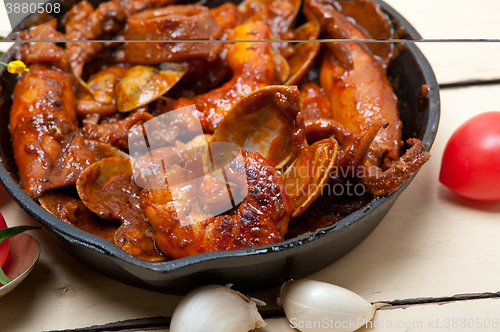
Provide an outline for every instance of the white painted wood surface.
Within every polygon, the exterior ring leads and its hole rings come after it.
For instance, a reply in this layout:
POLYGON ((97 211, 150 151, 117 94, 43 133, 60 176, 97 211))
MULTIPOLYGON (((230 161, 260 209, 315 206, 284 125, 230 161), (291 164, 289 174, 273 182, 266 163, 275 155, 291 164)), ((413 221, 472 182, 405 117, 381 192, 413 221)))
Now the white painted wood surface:
MULTIPOLYGON (((475 1, 465 0, 421 0, 417 1, 405 0, 386 0, 387 3, 405 17, 421 35, 425 39, 465 39, 469 38, 486 39, 500 39, 500 21, 498 17, 500 10, 500 3, 496 0, 479 0, 475 1)), ((453 43, 417 43, 419 47, 429 60, 440 84, 466 80, 500 78, 500 66, 498 62, 500 55, 500 42, 465 43, 451 42, 453 43)))
MULTIPOLYGON (((398 306, 385 308, 378 311, 372 321, 365 323, 351 323, 355 326, 360 326, 359 332, 385 332, 389 331, 400 332, 425 332, 434 331, 438 332, 461 331, 497 331, 500 327, 500 299, 481 299, 467 301, 444 303, 438 303, 418 305, 414 305, 406 307, 398 306)), ((266 319, 267 326, 254 331, 269 332, 297 332, 298 330, 292 327, 296 327, 302 322, 296 322, 290 323, 285 317, 279 318, 266 319)), ((321 321, 319 324, 324 327, 335 326, 335 323, 321 321)), ((158 328, 153 330, 146 330, 157 332, 169 332, 169 329, 158 328)))
MULTIPOLYGON (((500 299, 483 299, 458 302, 416 305, 406 307, 390 307, 377 311, 373 320, 367 323, 354 323, 346 321, 344 325, 360 326, 359 332, 385 332, 389 331, 400 332, 427 332, 434 331, 438 332, 453 331, 497 331, 500 327, 500 299)), ((299 322, 293 321, 293 325, 284 318, 266 320, 269 324, 260 331, 265 332, 298 332, 290 326, 298 326, 299 322)), ((335 323, 322 321, 318 326, 326 327, 335 326, 335 323)))
MULTIPOLYGON (((363 243, 342 259, 310 277, 318 280, 327 281, 351 289, 370 301, 385 301, 423 297, 444 297, 459 294, 493 292, 500 291, 500 240, 500 205, 493 203, 472 203, 454 195, 438 182, 441 155, 445 145, 454 130, 467 119, 478 113, 500 109, 500 85, 443 90, 441 123, 436 141, 431 152, 433 156, 379 226, 363 243)), ((38 264, 20 287, 0 300, 0 332, 25 332, 59 330, 84 327, 131 319, 171 315, 181 297, 155 293, 127 286, 107 278, 87 267, 66 253, 43 231, 30 231, 42 244, 42 255, 38 264)), ((473 7, 470 1, 432 0, 411 1, 405 0, 389 0, 390 4, 406 17, 425 38, 500 38, 500 21, 494 16, 500 12, 500 2, 493 0, 479 0, 473 7)), ((427 55, 441 83, 446 83, 471 79, 500 78, 500 44, 419 44, 427 55)), ((500 301, 495 299, 481 299, 442 304, 413 305, 407 308, 394 308, 377 312, 375 321, 407 322, 422 321, 424 328, 372 328, 363 331, 455 331, 444 327, 444 318, 500 319, 500 301), (428 322, 437 319, 443 323, 439 328, 426 329, 428 322)), ((0 211, 10 225, 36 224, 10 197, 4 189, 0 187, 0 211)), ((285 319, 272 319, 264 332, 292 331, 285 319)), ((272 305, 277 289, 254 294, 272 305)), ((495 329, 471 328, 463 331, 487 331, 495 329)))

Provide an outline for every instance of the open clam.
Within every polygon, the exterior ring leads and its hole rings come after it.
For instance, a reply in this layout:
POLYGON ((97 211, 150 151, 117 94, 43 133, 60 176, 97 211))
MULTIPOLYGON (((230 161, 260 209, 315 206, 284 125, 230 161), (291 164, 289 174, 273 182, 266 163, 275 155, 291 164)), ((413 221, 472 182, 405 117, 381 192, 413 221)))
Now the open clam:
POLYGON ((92 75, 87 82, 85 82, 77 76, 81 86, 84 89, 79 89, 76 109, 77 116, 84 118, 89 115, 98 113, 103 116, 112 116, 118 112, 115 100, 115 87, 120 79, 124 76, 128 69, 127 67, 119 66, 117 65, 108 67, 92 75))
POLYGON ((55 192, 46 192, 39 200, 40 205, 46 210, 67 223, 71 225, 87 232, 104 238, 114 243, 114 235, 119 226, 109 222, 100 218, 92 212, 79 200, 64 194, 55 192))
POLYGON ((194 137, 193 139, 186 143, 184 143, 180 141, 175 141, 175 144, 177 148, 183 150, 194 149, 198 147, 207 146, 211 140, 212 139, 212 135, 208 134, 202 134, 194 137))
POLYGON ((275 52, 271 52, 272 58, 273 56, 274 66, 275 64, 273 78, 271 83, 274 84, 283 84, 288 78, 291 72, 291 69, 286 59, 280 54, 275 52))
POLYGON ((148 261, 161 261, 166 259, 163 254, 157 251, 151 236, 151 226, 146 217, 140 202, 140 195, 141 189, 134 183, 130 159, 113 157, 104 159, 91 165, 84 170, 78 178, 76 186, 80 197, 85 206, 105 220, 121 220, 121 225, 116 232, 114 238, 115 244, 132 255, 148 261))
POLYGON ((109 144, 103 142, 92 140, 84 140, 86 146, 95 156, 99 160, 112 157, 131 158, 128 154, 117 148, 109 144))
POLYGON ((338 144, 336 140, 332 138, 327 138, 303 149, 292 165, 287 169, 283 175, 287 193, 293 201, 293 207, 292 218, 300 216, 321 194, 325 185, 328 181, 330 175, 336 164, 336 160, 338 152, 338 144))
MULTIPOLYGON (((316 42, 299 42, 294 45, 292 54, 286 58, 289 68, 290 76, 284 85, 293 85, 298 84, 303 77, 306 76, 308 71, 312 66, 320 48, 320 43, 316 42)), ((320 24, 316 21, 310 21, 297 28, 294 32, 294 40, 313 40, 318 38, 320 33, 320 24)))
POLYGON ((102 70, 91 76, 87 82, 87 87, 94 100, 100 103, 109 104, 113 102, 114 96, 114 89, 116 85, 125 74, 129 68, 120 66, 112 66, 102 70))
POLYGON ((123 158, 112 157, 103 159, 86 168, 81 174, 77 182, 77 189, 83 203, 92 211, 104 219, 109 220, 115 219, 120 220, 126 219, 129 214, 136 215, 134 202, 129 202, 133 197, 135 190, 133 184, 130 180, 132 175, 130 160, 123 158), (125 197, 120 192, 123 191, 128 192, 129 196, 125 197), (124 198, 127 202, 123 202, 124 198), (124 203, 120 207, 120 203, 124 203))
POLYGON ((116 89, 116 101, 119 112, 127 112, 148 104, 161 96, 171 89, 183 76, 188 71, 188 65, 184 64, 170 63, 165 63, 159 68, 140 65, 131 67, 117 84, 116 89))
POLYGON ((297 87, 287 86, 269 86, 260 89, 240 99, 227 114, 214 132, 211 142, 231 142, 250 152, 258 152, 274 167, 281 168, 298 155, 305 141, 304 126, 301 97, 297 87))

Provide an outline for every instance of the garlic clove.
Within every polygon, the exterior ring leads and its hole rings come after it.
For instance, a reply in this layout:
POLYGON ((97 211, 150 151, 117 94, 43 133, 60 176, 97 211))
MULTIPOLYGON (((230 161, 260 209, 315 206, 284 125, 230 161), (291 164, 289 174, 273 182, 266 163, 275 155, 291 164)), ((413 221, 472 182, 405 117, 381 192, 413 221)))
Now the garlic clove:
POLYGON ((310 280, 292 280, 283 284, 278 299, 278 304, 282 306, 286 316, 289 321, 291 326, 303 332, 332 331, 352 332, 364 326, 373 318, 375 311, 380 305, 373 305, 357 294, 344 288, 330 284, 322 282, 310 280))
POLYGON ((175 310, 170 325, 170 332, 247 332, 253 329, 266 326, 266 322, 262 318, 256 307, 257 303, 242 294, 227 287, 216 285, 209 285, 195 289, 183 298, 175 310))

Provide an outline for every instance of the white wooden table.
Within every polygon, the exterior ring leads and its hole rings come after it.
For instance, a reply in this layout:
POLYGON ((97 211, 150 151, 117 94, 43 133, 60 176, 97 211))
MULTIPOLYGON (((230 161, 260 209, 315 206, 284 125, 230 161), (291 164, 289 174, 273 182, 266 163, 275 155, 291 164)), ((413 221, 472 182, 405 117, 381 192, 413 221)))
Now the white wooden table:
MULTIPOLYGON (((488 331, 500 330, 500 243, 500 203, 474 203, 456 196, 438 182, 438 177, 442 154, 447 140, 458 126, 473 115, 487 111, 500 110, 500 84, 478 85, 450 88, 450 83, 500 79, 500 43, 485 43, 423 43, 419 45, 428 58, 436 73, 439 83, 449 87, 441 90, 442 111, 439 131, 431 152, 432 157, 382 222, 368 238, 350 253, 335 263, 310 277, 345 287, 372 301, 391 301, 397 305, 378 311, 374 319, 374 327, 363 331, 488 331), (490 328, 478 327, 478 322, 483 322, 491 321, 490 328), (470 326, 462 328, 464 320, 470 326)), ((105 277, 84 265, 65 252, 44 231, 30 231, 41 242, 42 254, 37 266, 20 287, 0 300, 0 332, 20 332, 65 330, 90 331, 168 331, 167 322, 181 297, 156 293, 127 286, 105 277)), ((410 21, 424 38, 500 38, 500 0, 479 0, 473 3, 469 0, 386 0, 410 21)), ((10 197, 4 189, 0 187, 0 211, 10 225, 36 224, 10 197)), ((294 331, 285 318, 266 319, 268 326, 261 331, 275 332, 294 331)), ((272 308, 277 289, 251 294, 266 301, 272 308)))

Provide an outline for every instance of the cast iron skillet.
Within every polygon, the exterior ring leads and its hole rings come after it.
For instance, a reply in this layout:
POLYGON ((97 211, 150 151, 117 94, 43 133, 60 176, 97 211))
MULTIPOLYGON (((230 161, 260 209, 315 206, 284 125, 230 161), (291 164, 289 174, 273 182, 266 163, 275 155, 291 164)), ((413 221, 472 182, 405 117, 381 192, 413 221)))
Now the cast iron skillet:
MULTIPOLYGON (((223 284, 231 282, 236 290, 251 291, 273 287, 291 278, 303 278, 329 265, 343 256, 365 239, 384 217, 402 192, 410 185, 411 179, 389 196, 373 199, 366 206, 333 225, 274 245, 233 251, 206 253, 172 261, 157 263, 146 262, 129 255, 110 242, 70 226, 43 209, 26 194, 20 186, 12 150, 9 131, 9 115, 16 76, 8 73, 2 65, 0 71, 1 100, 0 111, 0 179, 12 196, 21 207, 43 226, 57 243, 76 258, 103 274, 126 284, 155 291, 176 294, 182 294, 200 285, 211 283, 223 284)), ((439 87, 429 63, 413 43, 406 43, 390 66, 389 75, 399 98, 401 118, 404 124, 403 139, 414 137, 421 139, 429 151, 437 131, 440 113, 439 87), (422 84, 430 88, 426 96, 422 95, 422 84)), ((403 27, 407 38, 421 38, 415 29, 402 17, 385 3, 379 1, 382 8, 399 28, 403 27)), ((7 63, 14 59, 15 50, 11 49, 0 60, 7 63)), ((215 7, 224 0, 209 1, 215 7)), ((97 6, 100 0, 90 2, 97 6)))

